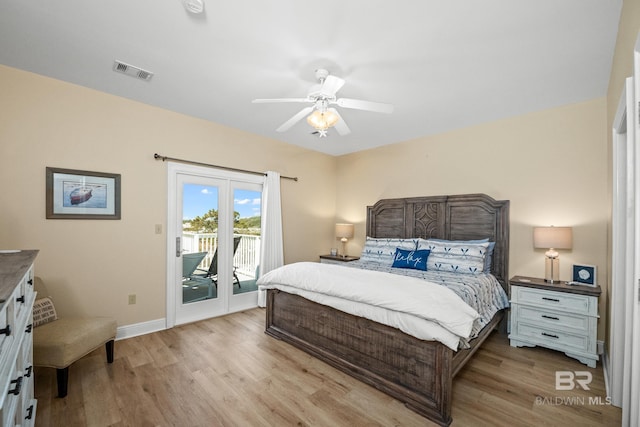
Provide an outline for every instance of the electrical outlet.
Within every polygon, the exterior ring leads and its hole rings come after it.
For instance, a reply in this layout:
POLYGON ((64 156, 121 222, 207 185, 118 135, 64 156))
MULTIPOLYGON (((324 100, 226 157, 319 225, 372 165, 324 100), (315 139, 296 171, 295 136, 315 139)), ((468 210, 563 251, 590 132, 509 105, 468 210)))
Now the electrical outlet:
POLYGON ((131 305, 136 304, 136 295, 134 294, 130 294, 128 297, 128 304, 131 305))

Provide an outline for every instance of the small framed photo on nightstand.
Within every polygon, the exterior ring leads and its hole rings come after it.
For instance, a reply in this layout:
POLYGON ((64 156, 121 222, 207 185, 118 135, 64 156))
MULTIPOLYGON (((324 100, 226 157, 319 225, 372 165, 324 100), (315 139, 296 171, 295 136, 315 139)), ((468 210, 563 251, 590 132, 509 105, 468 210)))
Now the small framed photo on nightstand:
POLYGON ((596 266, 588 265, 583 265, 573 264, 573 282, 576 284, 591 286, 596 286, 596 266))

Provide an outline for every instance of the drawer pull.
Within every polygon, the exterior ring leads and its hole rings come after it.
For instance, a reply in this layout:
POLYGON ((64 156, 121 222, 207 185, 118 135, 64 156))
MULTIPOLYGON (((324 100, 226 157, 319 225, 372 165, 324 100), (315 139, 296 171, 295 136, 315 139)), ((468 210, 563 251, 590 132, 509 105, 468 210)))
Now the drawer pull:
POLYGON ((560 320, 559 318, 554 316, 542 315, 543 318, 555 320, 560 320))
POLYGON ((547 337, 556 338, 554 339, 559 339, 559 336, 553 334, 549 334, 545 332, 542 332, 542 335, 547 337))
POLYGON ((34 406, 32 403, 27 410, 27 415, 25 417, 26 420, 28 420, 32 419, 33 415, 33 412, 34 406))
POLYGON ((15 384, 15 388, 13 390, 9 390, 8 393, 8 394, 19 395, 21 390, 23 378, 22 376, 21 376, 16 379, 11 381, 11 384, 15 384))
POLYGON ((9 324, 5 327, 6 328, 0 329, 0 334, 5 334, 6 336, 10 336, 11 334, 11 325, 9 324))
POLYGON ((26 333, 31 333, 33 328, 33 324, 29 324, 29 326, 28 324, 25 330, 26 333))
POLYGON ((26 282, 30 285, 33 285, 33 279, 30 279, 26 282))
POLYGON ((20 303, 25 303, 25 295, 23 295, 21 296, 16 298, 16 301, 20 303))
POLYGON ((29 366, 26 370, 26 372, 24 376, 26 377, 30 377, 32 373, 33 369, 33 365, 29 366))
POLYGON ((544 300, 556 302, 560 302, 560 300, 559 299, 544 297, 541 298, 544 300))

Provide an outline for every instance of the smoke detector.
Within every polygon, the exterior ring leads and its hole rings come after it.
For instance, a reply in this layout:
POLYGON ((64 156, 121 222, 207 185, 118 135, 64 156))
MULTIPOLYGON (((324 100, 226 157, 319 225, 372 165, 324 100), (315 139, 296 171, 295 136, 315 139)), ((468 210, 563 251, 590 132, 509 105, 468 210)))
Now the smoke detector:
POLYGON ((204 0, 183 0, 183 4, 186 10, 191 13, 195 14, 199 14, 203 12, 204 10, 204 0))

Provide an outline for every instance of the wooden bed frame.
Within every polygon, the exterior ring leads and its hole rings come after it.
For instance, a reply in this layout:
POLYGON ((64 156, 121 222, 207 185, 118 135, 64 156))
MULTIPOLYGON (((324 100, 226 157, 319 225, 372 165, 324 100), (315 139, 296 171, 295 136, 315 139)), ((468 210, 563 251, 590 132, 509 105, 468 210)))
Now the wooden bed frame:
MULTIPOLYGON (((397 329, 334 309, 279 290, 269 289, 267 296, 266 333, 307 352, 323 361, 403 402, 408 407, 435 422, 445 426, 451 423, 452 380, 504 316, 499 312, 471 343, 471 348, 455 352, 437 341, 426 341, 415 338, 397 329)), ((384 238, 406 238, 413 237, 464 240, 487 238, 496 243, 492 264, 492 271, 508 294, 509 210, 509 201, 497 201, 484 194, 422 197, 382 200, 367 208, 366 236, 384 238)))

